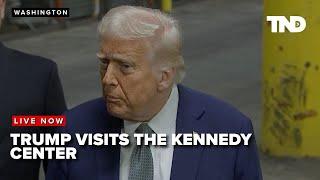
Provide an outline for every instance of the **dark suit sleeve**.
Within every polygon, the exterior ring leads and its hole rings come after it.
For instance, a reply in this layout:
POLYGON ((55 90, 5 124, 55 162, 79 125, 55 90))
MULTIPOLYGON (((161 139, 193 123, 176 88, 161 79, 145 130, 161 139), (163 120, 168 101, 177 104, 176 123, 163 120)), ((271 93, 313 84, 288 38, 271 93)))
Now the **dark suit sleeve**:
POLYGON ((237 153, 237 157, 235 171, 235 180, 262 180, 262 176, 261 171, 259 159, 257 147, 255 139, 252 125, 250 120, 249 119, 245 119, 241 132, 242 133, 252 133, 252 135, 249 141, 249 146, 241 145, 239 148, 237 153))
POLYGON ((49 77, 47 93, 46 100, 46 114, 51 115, 58 114, 56 115, 62 114, 65 110, 66 112, 66 105, 63 90, 58 73, 57 67, 58 66, 54 63, 51 68, 50 76, 49 77))

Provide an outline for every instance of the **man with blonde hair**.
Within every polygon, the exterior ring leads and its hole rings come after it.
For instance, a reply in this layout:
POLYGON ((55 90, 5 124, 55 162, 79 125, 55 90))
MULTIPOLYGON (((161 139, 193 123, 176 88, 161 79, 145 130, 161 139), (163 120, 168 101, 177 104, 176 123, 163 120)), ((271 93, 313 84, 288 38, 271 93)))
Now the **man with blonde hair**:
MULTIPOLYGON (((12 147, 12 142, 10 137, 10 133, 49 133, 48 129, 33 127, 11 127, 11 119, 12 115, 51 115, 63 113, 66 109, 66 105, 62 88, 58 74, 57 65, 52 61, 48 59, 28 54, 8 48, 0 42, 0 180, 34 180, 38 179, 41 160, 15 160, 10 157, 10 150, 12 147)), ((0 0, 0 27, 5 15, 5 0, 0 0)))
MULTIPOLYGON (((249 119, 232 107, 211 96, 192 90, 180 84, 185 74, 184 62, 181 51, 181 37, 177 21, 171 17, 159 11, 140 7, 120 6, 109 11, 100 22, 98 29, 100 40, 100 48, 97 55, 100 60, 100 72, 103 91, 103 98, 93 100, 78 106, 66 113, 68 124, 58 132, 75 133, 125 133, 132 137, 134 133, 155 134, 167 134, 169 139, 171 134, 186 133, 254 133, 249 119)), ((94 147, 79 146, 75 140, 69 145, 78 149, 77 160, 55 160, 50 162, 47 176, 47 180, 77 180, 81 179, 136 180, 192 180, 196 179, 203 180, 219 179, 230 180, 262 180, 257 150, 254 138, 252 138, 248 146, 241 145, 234 147, 212 147, 196 146, 192 147, 178 146, 173 147, 168 139, 168 146, 138 146, 133 139, 130 139, 131 144, 127 146, 121 146, 94 147)))

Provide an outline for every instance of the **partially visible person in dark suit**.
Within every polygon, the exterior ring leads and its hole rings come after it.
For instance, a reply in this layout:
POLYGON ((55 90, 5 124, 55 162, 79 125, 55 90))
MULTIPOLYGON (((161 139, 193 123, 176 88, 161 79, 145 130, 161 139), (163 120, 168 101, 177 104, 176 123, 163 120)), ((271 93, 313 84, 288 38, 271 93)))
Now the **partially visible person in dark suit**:
MULTIPOLYGON (((236 109, 218 99, 186 87, 180 84, 184 74, 184 64, 181 49, 180 31, 175 19, 157 10, 130 6, 120 6, 109 11, 99 24, 100 49, 97 55, 101 62, 100 71, 103 88, 103 97, 82 104, 65 113, 69 123, 65 127, 57 128, 58 132, 75 133, 128 133, 132 138, 134 133, 153 133, 170 135, 176 133, 253 133, 251 121, 236 109)), ((253 135, 248 146, 243 145, 227 147, 223 146, 212 147, 196 146, 192 147, 178 146, 173 146, 169 143, 167 147, 151 146, 137 146, 134 140, 129 146, 111 145, 101 147, 87 146, 80 146, 75 139, 68 146, 77 148, 77 160, 50 160, 46 176, 47 180, 74 180, 89 179, 112 180, 249 180, 262 180, 258 153, 254 137, 253 135)))
MULTIPOLYGON (((50 132, 49 129, 30 127, 16 128, 11 126, 11 115, 46 115, 61 114, 66 110, 66 106, 63 91, 58 74, 57 66, 53 61, 37 56, 31 55, 11 49, 7 48, 0 41, 0 180, 37 180, 39 175, 40 160, 13 160, 10 156, 10 150, 12 147, 12 143, 9 134, 15 132, 24 132, 31 133, 50 132)), ((0 0, 0 26, 4 16, 5 0, 0 0)))

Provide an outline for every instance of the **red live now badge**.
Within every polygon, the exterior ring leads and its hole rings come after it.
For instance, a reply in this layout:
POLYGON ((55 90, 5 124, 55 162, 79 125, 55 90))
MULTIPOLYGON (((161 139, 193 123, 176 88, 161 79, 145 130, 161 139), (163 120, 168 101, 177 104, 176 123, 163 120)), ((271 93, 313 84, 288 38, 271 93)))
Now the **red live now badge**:
POLYGON ((12 126, 15 126, 20 127, 18 126, 24 127, 29 126, 27 127, 34 126, 51 126, 49 127, 56 126, 65 126, 66 124, 66 117, 62 115, 57 116, 57 115, 52 116, 48 115, 44 116, 37 115, 39 116, 33 116, 19 115, 17 116, 12 116, 12 126))

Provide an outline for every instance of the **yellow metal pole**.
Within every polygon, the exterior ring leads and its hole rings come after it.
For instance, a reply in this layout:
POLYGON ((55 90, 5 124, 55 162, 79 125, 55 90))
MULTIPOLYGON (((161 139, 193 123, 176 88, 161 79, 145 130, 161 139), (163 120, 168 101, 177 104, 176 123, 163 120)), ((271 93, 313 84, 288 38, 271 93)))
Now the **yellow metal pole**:
POLYGON ((168 13, 172 11, 172 0, 161 0, 161 5, 162 11, 163 11, 168 13))
POLYGON ((263 151, 271 155, 280 156, 303 157, 303 156, 316 157, 320 157, 320 143, 318 143, 320 138, 320 52, 319 48, 320 36, 320 25, 319 21, 320 13, 320 0, 310 0, 306 1, 300 0, 264 0, 264 6, 263 45, 263 107, 262 142, 261 147, 263 151), (271 15, 276 16, 286 16, 288 20, 290 16, 301 16, 305 18, 307 25, 305 30, 300 33, 290 33, 287 31, 284 33, 271 33, 271 24, 266 22, 266 17, 271 15))

